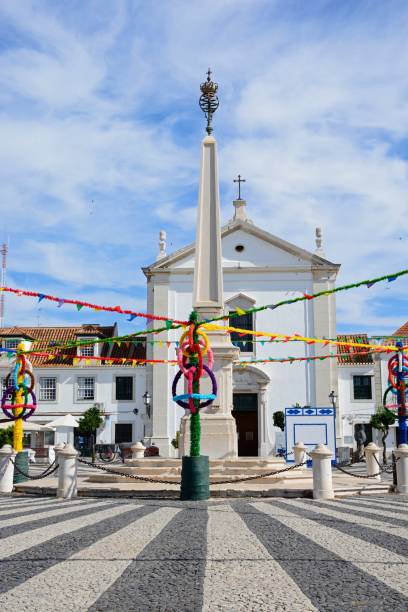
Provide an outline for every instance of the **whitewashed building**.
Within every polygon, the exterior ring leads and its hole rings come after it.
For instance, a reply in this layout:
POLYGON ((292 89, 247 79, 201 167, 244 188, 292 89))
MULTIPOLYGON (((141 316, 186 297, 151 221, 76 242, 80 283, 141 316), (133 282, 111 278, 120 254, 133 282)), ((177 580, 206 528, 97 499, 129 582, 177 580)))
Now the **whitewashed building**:
MULTIPOLYGON (((339 414, 343 436, 343 445, 355 447, 355 430, 357 426, 363 426, 368 442, 373 441, 380 444, 381 433, 373 429, 370 424, 371 417, 375 412, 377 407, 382 406, 384 394, 388 387, 388 361, 392 354, 385 353, 375 354, 364 354, 364 350, 351 350, 350 355, 344 355, 339 359, 338 376, 339 404, 339 414)), ((338 340, 365 343, 394 344, 396 340, 400 340, 407 345, 408 324, 405 324, 391 336, 387 338, 370 338, 365 334, 343 335, 338 337, 338 340)), ((398 433, 398 421, 390 428, 390 432, 386 440, 387 448, 391 449, 397 447, 398 433)), ((392 394, 387 399, 387 403, 392 402, 392 394)))
MULTIPOLYGON (((306 251, 271 234, 256 225, 247 216, 245 199, 234 200, 233 218, 221 230, 224 298, 226 310, 245 309, 334 288, 339 266, 323 257, 319 232, 315 252, 306 251)), ((236 419, 239 455, 266 456, 275 451, 275 429, 273 425, 273 413, 295 404, 330 407, 329 394, 333 389, 337 394, 337 364, 335 359, 325 361, 257 364, 233 368, 233 415, 236 419)), ((147 308, 149 312, 183 320, 187 320, 193 305, 193 275, 195 263, 195 245, 191 244, 167 256, 162 233, 159 259, 143 269, 147 279, 147 308)), ((336 336, 336 320, 335 295, 312 300, 305 300, 285 307, 264 310, 252 315, 243 315, 234 319, 234 326, 253 330, 332 338, 336 336)), ((152 397, 152 417, 147 426, 147 442, 154 442, 159 448, 162 455, 173 455, 171 441, 179 428, 184 411, 173 403, 171 396, 171 382, 177 370, 171 365, 147 366, 147 388, 152 397)), ((327 349, 301 342, 277 343, 254 341, 251 335, 243 337, 233 334, 232 339, 241 349, 238 359, 243 360, 273 357, 306 357, 327 353, 327 349)), ((155 344, 147 349, 148 357, 156 359, 174 359, 174 348, 164 342, 162 346, 155 344)), ((180 331, 171 330, 160 334, 162 339, 173 341, 180 337, 180 331)))
MULTIPOLYGON (((30 356, 35 376, 35 390, 38 406, 30 420, 43 425, 68 412, 78 419, 89 407, 97 405, 103 413, 104 424, 97 433, 97 443, 128 442, 143 440, 146 408, 143 396, 146 390, 145 377, 145 366, 109 365, 104 361, 93 359, 94 355, 108 358, 143 358, 145 354, 145 338, 141 338, 137 343, 122 343, 120 346, 97 342, 106 338, 119 335, 116 324, 112 326, 86 325, 75 327, 25 327, 3 328, 0 332, 1 347, 7 349, 14 349, 22 339, 33 341, 33 350, 54 352, 56 345, 82 340, 95 340, 95 344, 69 349, 66 357, 53 359, 36 356, 30 356), (74 358, 79 355, 88 357, 86 362, 80 360, 74 366, 74 358)), ((28 446, 45 447, 54 443, 53 431, 29 434, 28 446)), ((2 353, 0 359, 0 373, 3 391, 5 390, 5 379, 10 369, 10 363, 6 353, 2 353)), ((78 445, 82 442, 86 447, 86 440, 81 440, 80 433, 76 432, 75 440, 78 445)))

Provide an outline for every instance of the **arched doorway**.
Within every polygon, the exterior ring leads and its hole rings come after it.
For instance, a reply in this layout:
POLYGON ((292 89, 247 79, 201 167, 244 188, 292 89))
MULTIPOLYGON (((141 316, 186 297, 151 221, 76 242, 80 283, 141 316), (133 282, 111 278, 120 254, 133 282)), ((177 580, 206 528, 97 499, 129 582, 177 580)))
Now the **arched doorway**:
POLYGON ((234 368, 233 375, 233 409, 232 414, 236 421, 238 441, 238 456, 268 456, 271 447, 268 437, 266 412, 267 408, 266 395, 270 379, 265 373, 252 365, 245 368, 234 368))

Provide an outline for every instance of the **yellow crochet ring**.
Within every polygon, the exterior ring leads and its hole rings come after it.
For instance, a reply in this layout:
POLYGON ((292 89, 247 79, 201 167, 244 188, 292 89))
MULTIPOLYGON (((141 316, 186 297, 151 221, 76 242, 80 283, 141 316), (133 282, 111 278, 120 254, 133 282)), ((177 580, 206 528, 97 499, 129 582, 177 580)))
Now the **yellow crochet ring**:
MULTIPOLYGON (((208 351, 209 347, 209 341, 208 337, 205 332, 200 329, 199 328, 196 332, 199 337, 203 340, 204 344, 202 347, 202 353, 203 357, 208 351)), ((179 342, 180 346, 181 347, 182 347, 187 338, 188 340, 189 330, 186 330, 182 335, 179 342)), ((185 350, 183 350, 183 355, 186 356, 190 356, 190 352, 185 350)))

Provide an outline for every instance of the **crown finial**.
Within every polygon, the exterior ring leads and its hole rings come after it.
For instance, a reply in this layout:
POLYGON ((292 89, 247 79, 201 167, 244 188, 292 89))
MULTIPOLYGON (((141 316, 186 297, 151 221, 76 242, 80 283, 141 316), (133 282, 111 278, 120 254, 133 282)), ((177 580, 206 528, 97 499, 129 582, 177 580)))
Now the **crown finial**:
POLYGON ((199 86, 202 94, 200 98, 199 103, 201 109, 204 113, 207 120, 206 130, 209 135, 213 132, 212 124, 212 115, 217 109, 219 105, 219 100, 216 94, 218 90, 218 84, 212 81, 211 78, 212 73, 210 67, 207 72, 207 80, 199 86))

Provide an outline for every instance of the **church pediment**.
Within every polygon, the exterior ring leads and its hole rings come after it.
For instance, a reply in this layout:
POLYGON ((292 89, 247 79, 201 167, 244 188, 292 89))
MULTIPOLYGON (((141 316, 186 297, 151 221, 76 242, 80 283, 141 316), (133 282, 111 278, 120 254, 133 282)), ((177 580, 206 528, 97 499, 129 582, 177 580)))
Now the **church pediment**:
MULTIPOLYGON (((222 250, 223 268, 306 268, 338 269, 339 265, 331 262, 315 254, 300 248, 267 232, 247 221, 234 221, 222 227, 222 250)), ((195 260, 195 245, 191 244, 186 247, 167 256, 144 269, 146 274, 155 272, 188 269, 193 269, 195 260)))

